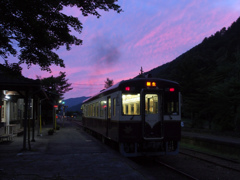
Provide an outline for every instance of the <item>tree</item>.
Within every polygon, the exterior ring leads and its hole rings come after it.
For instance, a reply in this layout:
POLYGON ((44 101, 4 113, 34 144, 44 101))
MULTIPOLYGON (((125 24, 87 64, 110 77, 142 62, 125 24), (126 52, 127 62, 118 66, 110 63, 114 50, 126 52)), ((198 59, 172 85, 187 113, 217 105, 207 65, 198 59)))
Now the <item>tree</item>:
POLYGON ((5 64, 3 65, 0 64, 0 72, 4 72, 6 74, 13 76, 22 76, 22 68, 18 65, 20 64, 15 63, 9 64, 8 61, 5 61, 5 64))
POLYGON ((144 72, 142 66, 141 67, 139 75, 142 76, 143 76, 144 72))
POLYGON ((18 56, 19 64, 27 63, 29 69, 34 63, 34 65, 38 64, 41 68, 41 70, 51 71, 50 66, 54 64, 61 67, 65 67, 63 60, 54 51, 65 45, 67 50, 71 50, 70 45, 81 45, 83 41, 71 33, 73 30, 80 34, 82 30, 82 23, 75 17, 64 14, 62 11, 64 7, 71 7, 76 6, 81 11, 83 16, 93 15, 98 17, 100 17, 99 10, 107 11, 112 10, 116 11, 120 14, 121 10, 119 5, 115 4, 116 0, 81 0, 77 1, 73 0, 56 0, 52 1, 46 0, 0 0, 0 56, 6 60, 11 55, 18 56))
POLYGON ((41 79, 41 77, 37 76, 38 79, 40 79, 42 84, 43 88, 53 100, 63 99, 63 94, 73 89, 72 87, 71 89, 71 84, 67 82, 69 80, 65 78, 67 77, 66 76, 65 72, 61 72, 60 71, 59 76, 55 77, 51 76, 51 77, 41 79))
POLYGON ((106 89, 112 86, 114 82, 112 81, 114 80, 110 80, 108 77, 106 81, 105 82, 105 86, 104 84, 105 89, 106 89))

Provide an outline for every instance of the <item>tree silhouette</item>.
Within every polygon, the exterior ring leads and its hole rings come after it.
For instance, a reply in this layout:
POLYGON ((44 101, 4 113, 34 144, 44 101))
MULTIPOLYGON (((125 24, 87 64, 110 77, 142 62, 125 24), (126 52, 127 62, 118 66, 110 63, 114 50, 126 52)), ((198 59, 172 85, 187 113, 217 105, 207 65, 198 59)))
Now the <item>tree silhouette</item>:
POLYGON ((65 72, 61 72, 60 71, 59 76, 55 77, 51 76, 51 77, 41 79, 41 77, 37 76, 38 79, 40 79, 44 90, 51 96, 52 95, 54 97, 58 97, 59 99, 63 99, 63 94, 73 89, 72 87, 71 89, 71 85, 72 84, 68 83, 68 79, 66 79, 66 75, 65 72))
POLYGON ((112 86, 114 82, 112 81, 114 80, 110 80, 108 77, 106 81, 105 82, 105 86, 104 84, 105 89, 106 89, 112 86))
POLYGON ((100 17, 99 10, 107 11, 112 10, 117 11, 118 13, 122 11, 119 6, 114 3, 118 0, 78 0, 80 1, 72 0, 56 0, 52 1, 46 0, 31 0, 33 1, 25 0, 4 0, 0 2, 0 56, 5 60, 11 55, 18 56, 19 64, 25 63, 29 68, 33 65, 39 65, 42 70, 51 71, 50 66, 54 64, 61 67, 65 67, 63 60, 56 54, 56 50, 65 45, 67 50, 71 50, 71 45, 81 45, 83 41, 76 36, 74 31, 80 34, 82 30, 82 23, 75 17, 64 14, 62 10, 66 7, 76 7, 81 11, 83 16, 93 15, 98 17, 100 17))
POLYGON ((144 72, 142 66, 141 67, 139 75, 143 75, 144 72))
POLYGON ((165 64, 154 69, 153 74, 154 77, 169 79, 176 81, 180 84, 182 97, 182 114, 184 119, 191 120, 192 124, 192 127, 203 128, 208 123, 209 129, 214 129, 226 131, 234 131, 239 132, 240 128, 240 49, 240 36, 238 35, 240 31, 240 17, 228 29, 224 28, 207 38, 204 38, 203 42, 181 55, 171 62, 165 64))

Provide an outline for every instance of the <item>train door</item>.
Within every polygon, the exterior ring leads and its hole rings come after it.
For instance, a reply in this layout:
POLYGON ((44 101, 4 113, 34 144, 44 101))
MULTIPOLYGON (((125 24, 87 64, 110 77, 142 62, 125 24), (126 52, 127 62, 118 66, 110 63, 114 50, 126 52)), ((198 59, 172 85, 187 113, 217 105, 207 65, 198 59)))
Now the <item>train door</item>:
POLYGON ((111 97, 108 97, 107 100, 107 117, 106 115, 107 119, 106 136, 108 137, 109 136, 108 132, 109 132, 110 123, 111 117, 111 97))
POLYGON ((163 113, 162 106, 162 94, 157 91, 142 90, 141 95, 142 116, 143 128, 143 138, 146 140, 158 140, 163 139, 163 116, 162 111, 163 113))

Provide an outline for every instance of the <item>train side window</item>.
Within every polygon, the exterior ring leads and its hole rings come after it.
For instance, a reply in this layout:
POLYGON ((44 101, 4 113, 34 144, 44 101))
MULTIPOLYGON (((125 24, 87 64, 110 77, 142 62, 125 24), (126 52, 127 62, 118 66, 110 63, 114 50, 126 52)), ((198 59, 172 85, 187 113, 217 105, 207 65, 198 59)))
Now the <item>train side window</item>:
POLYGON ((103 117, 105 112, 105 108, 108 106, 106 104, 108 103, 105 101, 101 101, 100 104, 101 105, 100 110, 100 116, 103 117))
POLYGON ((113 116, 116 116, 116 98, 114 98, 113 101, 113 116))
POLYGON ((95 106, 96 108, 96 117, 100 116, 99 115, 98 113, 99 109, 99 103, 97 101, 95 106))
POLYGON ((93 116, 93 105, 91 103, 90 108, 90 116, 93 116))
POLYGON ((85 113, 84 109, 85 111, 85 106, 83 104, 80 109, 81 110, 83 117, 85 113))
POLYGON ((122 97, 122 111, 123 115, 140 115, 140 94, 123 94, 122 97))
POLYGON ((108 101, 108 118, 111 118, 111 98, 109 96, 108 101))
POLYGON ((93 107, 92 116, 95 116, 96 109, 95 108, 95 104, 93 104, 93 107))
POLYGON ((88 117, 90 117, 90 105, 88 105, 88 117))
POLYGON ((88 118, 89 114, 89 105, 87 105, 86 108, 86 115, 88 118))

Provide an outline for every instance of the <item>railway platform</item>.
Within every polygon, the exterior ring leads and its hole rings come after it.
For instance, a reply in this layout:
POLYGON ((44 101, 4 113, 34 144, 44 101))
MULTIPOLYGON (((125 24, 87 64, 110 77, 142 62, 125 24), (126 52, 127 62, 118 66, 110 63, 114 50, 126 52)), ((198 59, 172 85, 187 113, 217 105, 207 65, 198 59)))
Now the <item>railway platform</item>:
POLYGON ((49 128, 44 127, 42 136, 36 136, 35 142, 31 142, 31 151, 18 151, 21 149, 23 141, 23 137, 14 137, 13 142, 0 143, 0 179, 5 180, 14 179, 18 180, 35 179, 66 179, 70 180, 75 179, 82 179, 80 180, 89 179, 115 179, 134 179, 138 180, 145 179, 144 175, 140 172, 136 170, 137 168, 135 164, 128 159, 123 157, 118 153, 106 146, 96 139, 88 134, 79 127, 68 121, 66 121, 62 127, 51 136, 46 133, 49 128))
MULTIPOLYGON (((77 126, 69 121, 65 121, 63 126, 60 122, 61 129, 57 131, 51 136, 46 133, 50 127, 43 127, 42 136, 36 136, 35 142, 31 142, 31 151, 21 151, 23 141, 23 137, 14 137, 12 142, 6 142, 0 143, 0 180, 7 180, 12 179, 21 180, 26 180, 59 179, 63 180, 66 179, 70 180, 81 179, 91 179, 106 180, 110 179, 119 180, 130 179, 134 180, 149 179, 156 179, 150 174, 142 171, 140 167, 128 158, 124 158, 120 154, 85 132, 82 128, 77 126)), ((240 142, 239 138, 234 138, 217 136, 206 134, 202 134, 191 132, 186 132, 182 131, 182 138, 197 142, 203 141, 208 142, 216 149, 216 144, 223 144, 229 147, 240 147, 240 142)))
POLYGON ((188 144, 192 144, 197 145, 208 148, 208 149, 212 149, 221 153, 221 152, 229 154, 234 154, 240 157, 240 138, 238 137, 225 136, 221 135, 216 135, 205 133, 194 132, 182 131, 182 136, 181 141, 186 143, 188 144))

